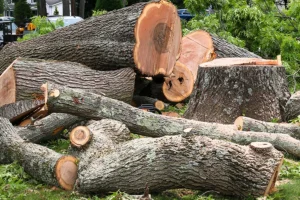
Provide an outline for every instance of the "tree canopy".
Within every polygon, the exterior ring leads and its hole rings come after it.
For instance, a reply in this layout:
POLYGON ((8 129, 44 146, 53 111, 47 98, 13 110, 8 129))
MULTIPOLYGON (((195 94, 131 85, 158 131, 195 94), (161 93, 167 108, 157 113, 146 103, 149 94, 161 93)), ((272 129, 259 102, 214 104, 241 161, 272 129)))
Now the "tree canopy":
POLYGON ((18 0, 15 4, 14 13, 15 21, 18 25, 25 22, 25 21, 31 17, 32 17, 32 12, 30 6, 27 2, 26 0, 18 0))

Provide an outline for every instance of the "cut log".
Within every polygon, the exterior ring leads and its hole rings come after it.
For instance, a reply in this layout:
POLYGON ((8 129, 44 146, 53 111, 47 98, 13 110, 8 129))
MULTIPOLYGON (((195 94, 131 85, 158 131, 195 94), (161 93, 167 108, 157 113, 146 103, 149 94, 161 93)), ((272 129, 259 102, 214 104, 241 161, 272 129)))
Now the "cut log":
POLYGON ((197 73, 199 65, 202 63, 204 63, 214 59, 217 56, 214 52, 213 43, 212 39, 209 33, 205 32, 206 31, 198 30, 200 31, 195 31, 187 35, 182 38, 181 47, 181 53, 180 57, 178 61, 185 65, 192 73, 195 81, 197 77, 197 73))
POLYGON ((162 112, 162 115, 172 117, 180 117, 180 115, 178 113, 174 112, 162 112))
POLYGON ((261 121, 246 117, 240 116, 235 120, 234 125, 236 126, 237 130, 246 131, 262 132, 275 133, 283 133, 288 134, 294 138, 299 139, 300 139, 300 126, 298 125, 286 123, 274 123, 261 121))
POLYGON ((243 66, 230 66, 200 67, 198 71, 198 76, 193 93, 190 99, 187 110, 184 115, 185 118, 209 122, 214 122, 232 124, 238 116, 245 116, 264 121, 270 121, 274 119, 282 120, 283 118, 284 107, 290 96, 284 66, 243 66))
POLYGON ((130 132, 126 126, 121 122, 113 120, 108 119, 104 119, 99 121, 92 121, 86 126, 79 126, 72 130, 70 134, 71 148, 68 153, 76 157, 80 160, 79 165, 79 172, 83 168, 85 168, 94 160, 108 153, 113 149, 120 143, 130 140, 130 132))
POLYGON ((125 103, 99 95, 83 91, 70 89, 65 87, 56 86, 52 84, 48 84, 49 94, 53 89, 57 89, 60 91, 60 95, 56 97, 49 96, 47 104, 51 112, 62 112, 76 115, 91 119, 98 119, 107 118, 117 120, 123 122, 129 129, 133 133, 137 133, 141 135, 153 137, 159 137, 167 135, 189 134, 207 136, 213 139, 220 139, 240 144, 249 144, 252 142, 268 142, 272 144, 277 148, 285 151, 300 158, 300 141, 286 134, 276 134, 261 132, 256 132, 236 131, 234 125, 228 125, 213 123, 202 122, 180 118, 176 118, 159 115, 144 111, 133 107, 125 103), (72 99, 73 96, 80 97, 85 97, 85 102, 82 104, 75 104, 72 99))
POLYGON ((217 58, 236 57, 240 57, 255 58, 261 58, 261 57, 247 50, 248 49, 241 48, 228 42, 225 40, 217 37, 213 35, 211 35, 213 41, 214 49, 217 55, 217 58))
POLYGON ((0 161, 7 160, 13 161, 11 160, 17 161, 21 164, 24 169, 24 171, 30 175, 34 178, 48 184, 62 187, 64 189, 68 190, 72 190, 74 185, 77 178, 77 159, 72 156, 64 156, 54 151, 42 146, 35 144, 30 143, 23 140, 17 135, 16 131, 10 123, 8 119, 0 118, 0 161))
POLYGON ((285 107, 285 111, 284 115, 285 121, 288 121, 292 119, 297 118, 300 114, 300 91, 297 92, 291 95, 290 99, 287 102, 285 107))
POLYGON ((31 116, 39 110, 44 106, 44 100, 22 100, 24 101, 19 101, 15 103, 7 104, 1 107, 0 108, 0 116, 9 119, 11 123, 17 123, 25 118, 27 118, 31 116))
POLYGON ((16 126, 18 135, 23 139, 31 142, 36 143, 41 141, 45 141, 50 139, 57 138, 62 131, 76 123, 83 120, 83 118, 67 114, 61 113, 52 113, 46 117, 35 122, 29 122, 29 124, 24 127, 17 127, 16 126))
MULTIPOLYGON (((77 63, 69 62, 49 61, 38 59, 19 58, 14 61, 10 67, 14 73, 12 73, 8 70, 0 76, 0 83, 4 78, 8 78, 16 83, 15 85, 3 84, 0 88, 0 93, 9 97, 2 102, 10 103, 14 100, 35 99, 44 99, 43 93, 40 89, 40 86, 47 81, 51 81, 61 85, 65 85, 72 88, 79 89, 83 89, 98 94, 103 94, 109 97, 117 99, 125 102, 130 103, 133 95, 135 78, 135 74, 132 69, 128 68, 112 71, 99 71, 90 69, 83 65, 77 63), (7 93, 7 87, 12 87, 7 93), (6 76, 6 72, 11 73, 6 76)), ((79 103, 82 100, 78 99, 79 103)))
POLYGON ((254 143, 249 146, 241 146, 226 141, 212 140, 206 137, 196 136, 183 137, 181 136, 167 136, 160 138, 143 138, 130 141, 121 145, 111 153, 91 162, 87 168, 79 172, 77 189, 81 192, 88 193, 100 193, 120 190, 129 193, 143 193, 145 183, 147 183, 152 192, 159 192, 168 189, 185 188, 199 190, 213 190, 224 194, 233 195, 241 197, 268 195, 271 189, 273 188, 279 173, 280 166, 283 161, 283 155, 275 149, 268 143, 264 143, 263 147, 261 143, 254 143))
POLYGON ((169 107, 169 104, 165 103, 164 102, 150 97, 144 96, 139 96, 135 95, 134 97, 133 95, 133 100, 132 105, 135 105, 133 106, 138 107, 143 104, 153 104, 155 108, 157 108, 159 110, 163 110, 169 107))
POLYGON ((220 59, 215 59, 212 61, 201 64, 200 67, 206 67, 225 66, 231 66, 248 65, 261 65, 265 66, 274 65, 276 66, 281 65, 281 61, 279 60, 271 60, 255 58, 218 58, 220 59))
POLYGON ((31 40, 7 46, 0 53, 0 74, 18 57, 26 57, 78 62, 92 68, 102 70, 109 70, 127 67, 135 67, 143 74, 151 76, 159 74, 169 75, 172 71, 179 54, 181 38, 181 26, 179 17, 176 8, 173 4, 166 1, 153 1, 151 2, 139 3, 125 8, 113 11, 101 16, 93 17, 75 24, 31 40), (58 40, 64 42, 53 42, 58 40))
POLYGON ((180 102, 190 96, 193 90, 194 80, 193 75, 189 69, 186 66, 179 62, 176 62, 176 65, 170 77, 165 77, 165 80, 163 85, 162 88, 164 96, 170 101, 173 102, 180 102))

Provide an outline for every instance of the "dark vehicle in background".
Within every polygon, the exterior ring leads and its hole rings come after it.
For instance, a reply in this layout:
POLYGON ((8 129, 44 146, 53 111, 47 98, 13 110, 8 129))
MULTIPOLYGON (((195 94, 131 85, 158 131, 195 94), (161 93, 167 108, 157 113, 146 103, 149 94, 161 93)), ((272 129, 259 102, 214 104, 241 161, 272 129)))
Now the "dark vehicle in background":
POLYGON ((178 11, 177 11, 180 18, 188 21, 194 17, 194 15, 193 15, 190 13, 189 13, 187 9, 178 9, 178 11))
POLYGON ((16 24, 10 21, 0 21, 0 49, 6 44, 10 42, 18 41, 17 40, 18 37, 22 37, 24 35, 18 34, 16 33, 18 28, 16 24))

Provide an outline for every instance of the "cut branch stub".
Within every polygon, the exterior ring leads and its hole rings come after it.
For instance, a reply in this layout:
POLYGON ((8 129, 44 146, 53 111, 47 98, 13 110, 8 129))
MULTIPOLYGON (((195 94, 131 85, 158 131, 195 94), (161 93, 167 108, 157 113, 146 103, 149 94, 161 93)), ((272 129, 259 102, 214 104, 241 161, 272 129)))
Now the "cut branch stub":
POLYGON ((151 3, 146 5, 136 24, 135 29, 135 35, 136 43, 134 49, 134 58, 136 66, 141 73, 151 76, 162 74, 167 76, 170 75, 176 62, 178 56, 180 52, 181 30, 181 25, 179 17, 178 17, 176 8, 173 4, 166 1, 161 1, 157 3, 151 3))
POLYGON ((179 102, 189 97, 193 90, 194 80, 193 75, 189 69, 186 66, 179 62, 176 62, 176 66, 174 67, 173 72, 170 76, 171 77, 166 77, 163 86, 163 93, 168 100, 174 102, 179 102))
POLYGON ((80 148, 86 145, 90 140, 92 136, 91 132, 90 131, 87 127, 83 126, 78 126, 71 131, 70 136, 70 141, 73 146, 80 148))
POLYGON ((78 171, 77 164, 78 160, 74 157, 69 155, 68 156, 64 156, 59 159, 56 164, 55 170, 55 174, 58 182, 63 189, 68 190, 72 190, 76 181, 77 177, 77 169, 78 171))

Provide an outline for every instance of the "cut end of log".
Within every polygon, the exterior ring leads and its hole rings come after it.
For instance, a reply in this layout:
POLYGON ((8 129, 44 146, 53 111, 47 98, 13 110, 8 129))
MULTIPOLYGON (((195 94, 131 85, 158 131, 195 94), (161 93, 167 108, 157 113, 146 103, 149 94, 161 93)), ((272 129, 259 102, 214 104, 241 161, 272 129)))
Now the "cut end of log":
POLYGON ((162 115, 171 117, 175 117, 180 118, 180 115, 178 113, 174 112, 162 112, 162 115))
POLYGON ((58 89, 54 89, 50 91, 49 96, 51 97, 55 97, 55 98, 59 96, 60 94, 59 90, 58 89))
POLYGON ((265 191, 264 196, 268 196, 270 194, 274 191, 276 190, 275 185, 277 180, 279 176, 280 170, 284 160, 283 156, 282 158, 278 165, 275 169, 273 174, 267 187, 265 191))
POLYGON ((165 78, 165 81, 163 85, 163 92, 165 96, 169 101, 176 102, 180 102, 190 96, 193 90, 194 80, 193 75, 189 69, 186 66, 179 62, 177 62, 175 68, 174 66, 173 74, 169 77, 165 78))
POLYGON ((270 152, 273 148, 273 145, 271 143, 265 142, 253 142, 250 144, 250 148, 254 150, 255 152, 260 153, 266 153, 270 152))
POLYGON ((0 107, 6 104, 8 104, 16 102, 16 86, 15 73, 13 67, 12 68, 13 63, 1 74, 0 79, 0 107))
POLYGON ((27 119, 23 121, 19 124, 20 127, 24 127, 28 126, 32 124, 32 120, 31 119, 27 119))
POLYGON ((72 190, 76 181, 77 177, 77 173, 78 169, 77 164, 78 160, 75 157, 71 156, 62 156, 56 163, 55 172, 56 178, 59 184, 63 189, 68 190, 72 190))
POLYGON ((243 116, 241 116, 237 118, 234 122, 234 126, 235 126, 237 130, 242 131, 243 129, 243 116))
POLYGON ((181 34, 181 25, 180 20, 178 16, 176 7, 172 3, 165 1, 161 1, 159 2, 153 2, 146 5, 143 10, 135 26, 135 34, 136 44, 134 48, 134 59, 136 66, 142 74, 153 76, 160 74, 167 76, 170 75, 175 65, 177 56, 180 52, 181 34))
POLYGON ((70 136, 70 141, 73 146, 76 147, 80 148, 84 146, 89 142, 91 138, 91 134, 89 129, 87 127, 83 126, 78 126, 71 131, 70 136))
POLYGON ((165 109, 165 105, 164 102, 163 102, 159 100, 155 102, 154 106, 159 110, 161 110, 165 109))

